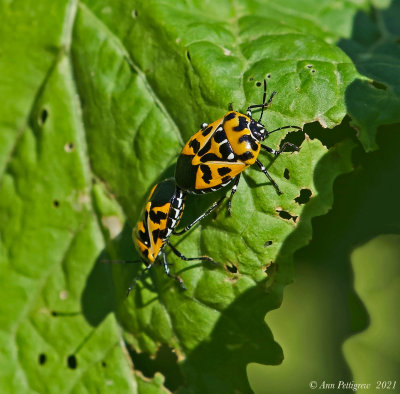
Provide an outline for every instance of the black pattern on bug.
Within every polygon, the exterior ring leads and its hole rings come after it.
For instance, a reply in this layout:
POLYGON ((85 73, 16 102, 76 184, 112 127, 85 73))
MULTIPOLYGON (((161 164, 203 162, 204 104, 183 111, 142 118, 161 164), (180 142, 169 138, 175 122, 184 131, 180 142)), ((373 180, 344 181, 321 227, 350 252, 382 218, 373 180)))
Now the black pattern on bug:
POLYGON ((202 131, 202 135, 205 136, 206 136, 211 132, 213 128, 212 126, 208 126, 205 130, 202 131))
POLYGON ((230 171, 231 173, 231 168, 227 167, 220 167, 222 168, 218 168, 218 171, 217 169, 219 175, 222 176, 223 176, 229 173, 230 171))
POLYGON ((200 169, 203 173, 202 178, 205 183, 209 184, 211 179, 212 179, 212 174, 210 168, 206 165, 200 165, 200 169))
POLYGON ((190 147, 192 148, 195 154, 197 154, 198 150, 200 149, 200 145, 199 141, 195 140, 197 139, 192 139, 194 140, 190 141, 189 146, 190 147))
POLYGON ((248 122, 247 118, 243 116, 240 116, 238 117, 239 121, 239 125, 233 128, 234 131, 241 131, 248 127, 248 122))
POLYGON ((238 141, 241 142, 247 142, 251 145, 251 149, 255 151, 257 151, 259 146, 252 136, 245 134, 240 137, 238 141))
POLYGON ((211 139, 209 139, 205 145, 203 147, 197 154, 199 155, 197 156, 202 156, 208 152, 210 150, 211 146, 211 139))

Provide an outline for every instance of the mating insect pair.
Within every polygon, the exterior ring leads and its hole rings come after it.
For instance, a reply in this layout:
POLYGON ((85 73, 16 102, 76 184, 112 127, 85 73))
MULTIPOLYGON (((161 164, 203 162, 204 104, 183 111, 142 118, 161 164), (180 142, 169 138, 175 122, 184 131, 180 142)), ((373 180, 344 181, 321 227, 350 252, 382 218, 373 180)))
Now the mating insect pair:
POLYGON ((184 288, 182 279, 170 273, 164 248, 167 244, 177 256, 184 260, 202 260, 214 262, 212 258, 205 256, 193 258, 185 258, 169 241, 170 234, 181 235, 210 213, 221 203, 223 199, 215 203, 203 214, 190 225, 181 231, 175 231, 183 212, 185 193, 202 194, 215 191, 227 185, 233 181, 233 185, 228 202, 228 213, 231 214, 232 199, 237 189, 241 173, 252 164, 257 164, 280 195, 280 189, 258 158, 261 148, 277 157, 289 146, 296 150, 300 148, 286 141, 280 150, 275 150, 260 143, 271 134, 279 130, 290 128, 302 130, 296 126, 284 126, 269 132, 261 122, 265 107, 269 106, 276 92, 272 93, 266 103, 266 83, 264 79, 264 91, 262 104, 252 105, 247 108, 246 115, 235 111, 231 110, 223 117, 210 124, 203 123, 200 130, 187 142, 178 158, 175 173, 175 180, 171 179, 162 182, 154 187, 148 199, 140 220, 133 232, 133 239, 143 261, 146 265, 145 272, 151 267, 158 257, 162 256, 162 264, 167 275, 174 278, 184 288), (260 107, 261 112, 258 122, 252 118, 252 110, 260 107))

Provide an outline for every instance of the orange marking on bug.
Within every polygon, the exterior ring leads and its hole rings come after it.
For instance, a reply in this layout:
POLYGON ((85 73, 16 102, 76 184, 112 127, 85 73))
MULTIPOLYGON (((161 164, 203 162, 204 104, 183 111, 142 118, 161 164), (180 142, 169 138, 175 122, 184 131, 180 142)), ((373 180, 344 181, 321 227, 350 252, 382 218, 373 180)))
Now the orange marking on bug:
POLYGON ((203 176, 203 172, 199 166, 198 171, 197 169, 195 188, 198 190, 202 190, 210 188, 221 185, 222 180, 225 176, 229 176, 231 179, 243 171, 249 166, 241 162, 229 163, 231 162, 208 162, 207 165, 211 172, 211 178, 208 183, 204 181, 203 176), (227 175, 221 176, 218 172, 218 168, 230 167, 231 171, 227 175))
POLYGON ((195 155, 195 153, 192 146, 190 146, 192 142, 192 141, 196 140, 199 144, 199 150, 204 146, 213 135, 216 129, 220 124, 222 122, 223 118, 217 120, 212 123, 206 128, 211 127, 212 130, 205 136, 203 136, 203 134, 204 130, 200 130, 190 138, 190 139, 184 147, 181 153, 185 155, 191 156, 195 155))
POLYGON ((224 129, 226 133, 229 142, 235 154, 239 156, 247 152, 251 152, 253 155, 253 157, 247 160, 242 160, 242 162, 249 166, 250 165, 254 164, 260 152, 261 146, 259 141, 254 141, 257 145, 257 149, 255 150, 252 149, 252 144, 248 141, 244 140, 240 142, 240 138, 247 135, 250 139, 252 137, 250 130, 246 127, 240 131, 235 131, 234 128, 240 126, 239 117, 245 118, 246 122, 250 122, 250 118, 246 115, 235 112, 236 116, 232 119, 224 121, 224 129))
MULTIPOLYGON (((156 184, 151 190, 149 195, 148 200, 149 201, 153 195, 155 190, 158 185, 156 184)), ((147 207, 149 203, 145 205, 147 206, 145 207, 147 207)))
POLYGON ((137 230, 143 233, 145 232, 145 229, 143 221, 139 221, 141 222, 138 222, 137 226, 137 230))

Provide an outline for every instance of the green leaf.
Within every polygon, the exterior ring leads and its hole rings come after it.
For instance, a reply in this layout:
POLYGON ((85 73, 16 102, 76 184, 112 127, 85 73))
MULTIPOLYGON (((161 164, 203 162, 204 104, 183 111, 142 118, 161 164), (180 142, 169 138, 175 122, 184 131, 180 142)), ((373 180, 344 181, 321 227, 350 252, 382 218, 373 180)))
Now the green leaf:
POLYGON ((376 139, 376 134, 379 126, 400 122, 400 114, 398 110, 400 103, 400 29, 397 22, 400 15, 399 1, 393 1, 389 4, 385 1, 376 1, 377 5, 372 5, 368 12, 360 11, 356 14, 354 19, 351 38, 341 39, 338 44, 351 58, 362 77, 352 82, 346 90, 346 100, 348 111, 353 120, 354 125, 359 131, 359 137, 365 149, 370 150, 377 148, 376 139))
POLYGON ((348 114, 352 117, 353 125, 359 132, 359 137, 366 150, 376 149, 376 134, 379 126, 399 122, 400 118, 398 108, 400 104, 400 51, 399 47, 400 31, 397 21, 400 15, 400 7, 398 1, 378 0, 363 0, 338 2, 331 0, 324 0, 316 2, 312 0, 299 1, 291 0, 282 5, 276 1, 269 1, 265 4, 253 2, 255 13, 267 18, 270 24, 277 24, 303 32, 308 35, 312 34, 330 43, 337 42, 338 46, 348 55, 356 67, 358 75, 346 88, 345 101, 348 114))
MULTIPOLYGON (((300 136, 301 152, 283 155, 275 160, 265 156, 260 157, 285 194, 278 196, 263 174, 250 168, 244 175, 233 201, 233 217, 225 217, 225 206, 182 240, 171 240, 187 257, 208 254, 221 263, 220 267, 184 263, 169 255, 174 271, 182 276, 188 290, 182 293, 157 265, 126 300, 126 290, 141 267, 137 265, 106 265, 102 259, 136 259, 130 235, 150 188, 157 182, 173 174, 176 158, 186 140, 198 129, 199 124, 222 117, 230 101, 241 110, 262 99, 262 80, 267 79, 269 92, 279 92, 263 118, 269 130, 288 124, 301 125, 317 121, 326 128, 338 125, 346 114, 345 91, 357 74, 349 58, 333 44, 259 12, 259 3, 222 1, 213 6, 203 2, 138 2, 72 1, 41 8, 32 3, 16 4, 0 3, 7 22, 0 33, 8 38, 15 29, 15 41, 1 39, 2 75, 10 75, 12 82, 1 85, 2 96, 11 98, 2 111, 0 208, 1 235, 0 242, 1 288, 3 298, 11 301, 1 306, 2 345, 0 387, 7 392, 44 391, 49 387, 56 391, 93 391, 107 384, 118 392, 135 391, 138 379, 139 391, 162 390, 162 376, 147 384, 132 371, 124 340, 137 351, 156 355, 161 343, 175 349, 183 375, 181 391, 210 392, 250 391, 245 370, 248 362, 279 364, 283 353, 263 319, 266 313, 280 305, 284 286, 293 279, 293 254, 311 239, 311 219, 331 209, 333 182, 338 175, 351 169, 350 157, 354 144, 347 140, 328 150, 319 139, 300 136), (308 191, 312 199, 305 205, 300 197, 308 191), (31 35, 27 28, 30 20, 36 21, 31 35)), ((217 199, 219 195, 189 196, 183 224, 193 219, 217 199)), ((267 144, 276 149, 284 134, 273 133, 267 144)), ((306 129, 311 134, 317 125, 306 129)))
MULTIPOLYGON (((0 213, 1 230, 0 262, 1 270, 0 285, 3 302, 0 307, 1 344, 0 369, 0 392, 80 392, 106 386, 111 387, 118 392, 136 391, 136 386, 115 318, 111 313, 96 327, 92 326, 82 311, 81 298, 94 262, 105 245, 91 200, 91 172, 88 164, 84 130, 82 126, 70 61, 67 55, 76 4, 60 3, 43 6, 36 4, 6 4, 2 2, 3 27, 9 39, 15 30, 14 41, 1 39, 3 56, 7 61, 1 62, 2 74, 12 78, 2 85, 1 95, 8 98, 8 104, 2 108, 1 134, 7 143, 2 146, 1 162, 0 213)), ((104 292, 91 305, 95 308, 99 304, 110 311, 112 307, 111 293, 104 292)), ((103 266, 98 281, 107 290, 107 267, 103 266)))

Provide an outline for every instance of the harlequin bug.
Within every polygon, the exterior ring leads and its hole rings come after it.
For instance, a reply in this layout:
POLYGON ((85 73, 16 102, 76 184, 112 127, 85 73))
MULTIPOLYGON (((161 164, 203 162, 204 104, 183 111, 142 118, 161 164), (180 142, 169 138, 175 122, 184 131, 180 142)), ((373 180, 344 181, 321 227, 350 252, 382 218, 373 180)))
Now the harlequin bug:
POLYGON ((147 200, 139 221, 133 230, 132 235, 135 246, 139 253, 141 261, 147 266, 142 272, 134 281, 128 290, 128 295, 135 283, 143 274, 149 270, 159 257, 161 257, 165 273, 170 277, 175 279, 180 285, 182 289, 185 289, 184 283, 180 277, 170 274, 169 265, 166 257, 165 246, 168 245, 174 254, 184 261, 199 260, 209 261, 215 264, 215 261, 211 257, 203 256, 188 258, 183 255, 170 243, 169 239, 172 234, 177 235, 181 235, 185 233, 197 223, 210 213, 221 203, 223 198, 213 204, 210 208, 182 230, 176 231, 175 229, 179 223, 182 216, 185 204, 185 195, 180 188, 176 186, 174 179, 170 178, 159 183, 154 186, 147 200))
POLYGON ((228 204, 228 213, 231 214, 231 202, 240 179, 241 172, 251 165, 255 163, 267 177, 278 193, 282 194, 278 186, 269 174, 264 166, 257 158, 261 148, 278 157, 289 146, 298 151, 298 147, 288 142, 284 143, 281 149, 277 151, 267 146, 261 144, 270 134, 283 129, 292 128, 302 130, 297 126, 284 126, 268 132, 264 125, 260 123, 265 108, 269 106, 276 92, 274 91, 266 103, 266 81, 264 80, 263 104, 252 105, 247 108, 246 115, 235 111, 231 110, 223 117, 210 124, 203 123, 200 130, 187 142, 177 160, 175 175, 177 185, 185 192, 199 194, 215 191, 234 181, 228 204), (256 108, 261 108, 261 115, 257 122, 252 117, 252 110, 256 108))

